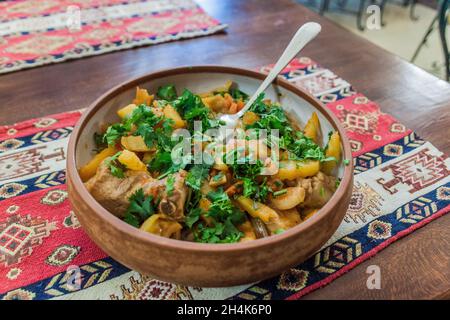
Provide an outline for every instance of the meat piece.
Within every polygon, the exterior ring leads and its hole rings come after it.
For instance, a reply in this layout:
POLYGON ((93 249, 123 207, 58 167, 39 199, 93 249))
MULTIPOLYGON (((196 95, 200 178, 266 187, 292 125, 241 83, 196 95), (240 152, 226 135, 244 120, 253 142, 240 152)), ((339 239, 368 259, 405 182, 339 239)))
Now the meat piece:
POLYGON ((302 207, 317 208, 321 208, 332 196, 336 189, 336 179, 332 176, 328 176, 321 172, 318 172, 316 175, 310 178, 302 179, 298 179, 298 185, 304 188, 306 192, 305 199, 301 205, 302 207))
POLYGON ((167 183, 167 178, 160 180, 152 178, 148 172, 140 171, 126 170, 124 178, 119 178, 112 175, 107 164, 108 157, 98 168, 95 176, 86 182, 85 186, 94 198, 106 209, 119 218, 123 218, 129 205, 129 197, 141 187, 146 195, 152 195, 156 201, 159 201, 158 208, 158 212, 165 214, 178 221, 184 220, 184 207, 187 196, 188 189, 184 182, 187 174, 184 170, 174 174, 174 188, 169 196, 166 191, 167 183))
POLYGON ((128 198, 146 183, 153 179, 147 172, 141 171, 134 171, 128 170, 125 174, 125 178, 119 178, 112 175, 106 161, 108 158, 100 164, 94 177, 93 177, 84 184, 93 197, 106 209, 119 218, 123 218, 128 207, 129 203, 128 198))
POLYGON ((188 172, 181 170, 173 175, 174 180, 173 189, 169 195, 166 190, 168 178, 166 178, 159 180, 154 180, 147 183, 143 186, 144 194, 153 195, 154 199, 160 200, 158 207, 158 212, 165 214, 178 221, 184 220, 184 207, 187 196, 188 188, 185 184, 185 179, 188 172))

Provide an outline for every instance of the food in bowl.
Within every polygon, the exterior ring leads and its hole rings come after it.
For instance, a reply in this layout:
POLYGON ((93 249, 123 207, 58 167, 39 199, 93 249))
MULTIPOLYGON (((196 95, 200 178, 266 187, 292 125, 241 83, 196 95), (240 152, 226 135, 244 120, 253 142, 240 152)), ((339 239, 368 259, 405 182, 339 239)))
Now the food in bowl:
MULTIPOLYGON (((339 161, 331 175, 339 177, 339 185, 333 195, 316 214, 296 226, 278 234, 253 241, 244 241, 222 244, 175 240, 139 230, 115 216, 89 193, 80 176, 79 169, 89 162, 94 157, 96 146, 92 138, 95 132, 100 133, 106 131, 108 124, 119 122, 117 111, 132 102, 136 94, 136 87, 147 88, 149 93, 157 93, 158 88, 173 83, 178 89, 187 88, 192 92, 204 92, 223 85, 228 79, 239 85, 240 90, 248 93, 255 92, 267 75, 247 69, 219 66, 190 66, 163 70, 146 74, 122 83, 101 95, 84 113, 71 134, 67 152, 67 184, 69 199, 80 224, 89 237, 109 256, 131 269, 158 279, 188 286, 203 287, 220 287, 252 283, 277 275, 310 257, 329 241, 333 241, 332 236, 344 218, 350 202, 353 184, 353 167, 351 161, 339 161)), ((304 130, 307 121, 315 111, 320 121, 322 135, 318 135, 318 144, 324 148, 328 143, 328 132, 336 131, 340 134, 342 159, 351 159, 352 155, 349 141, 342 126, 332 112, 310 94, 279 77, 265 92, 267 98, 279 103, 290 117, 304 130)))
POLYGON ((79 169, 79 174, 92 196, 107 210, 127 223, 150 233, 173 239, 209 243, 229 243, 249 241, 281 233, 307 220, 326 204, 337 188, 339 180, 333 173, 341 157, 341 141, 338 131, 328 132, 328 144, 319 146, 320 124, 317 114, 313 112, 303 129, 277 104, 261 95, 239 121, 235 136, 221 139, 219 115, 238 113, 244 106, 249 96, 237 88, 230 80, 225 85, 207 93, 195 94, 185 88, 180 95, 174 85, 161 86, 153 95, 143 88, 137 88, 135 99, 117 111, 118 121, 100 128, 94 135, 97 154, 86 164, 79 169))

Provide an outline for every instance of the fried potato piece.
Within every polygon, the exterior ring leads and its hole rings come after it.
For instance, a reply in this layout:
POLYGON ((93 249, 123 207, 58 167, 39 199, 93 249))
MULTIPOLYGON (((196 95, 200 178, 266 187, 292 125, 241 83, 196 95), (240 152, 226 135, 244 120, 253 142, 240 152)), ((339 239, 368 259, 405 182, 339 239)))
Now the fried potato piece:
POLYGON ((165 237, 170 238, 180 239, 182 227, 183 226, 179 223, 170 219, 163 214, 155 214, 150 217, 141 225, 140 229, 147 232, 161 236, 165 237))
POLYGON ((151 151, 151 147, 150 149, 145 143, 142 137, 143 136, 135 136, 131 135, 129 136, 123 136, 121 139, 121 145, 126 149, 130 151, 137 152, 146 152, 151 151))
POLYGON ((167 118, 172 120, 173 122, 173 126, 175 129, 184 128, 186 125, 186 123, 182 118, 175 108, 170 105, 166 105, 163 110, 164 116, 167 118))
POLYGON ((253 217, 261 219, 263 222, 267 223, 271 220, 279 218, 275 210, 266 205, 243 196, 239 196, 236 200, 241 207, 253 217))
POLYGON ((304 130, 304 134, 305 136, 310 138, 316 143, 317 143, 319 134, 320 134, 320 124, 319 119, 316 112, 313 112, 312 116, 310 118, 306 124, 304 130))
POLYGON ((133 101, 134 104, 137 105, 144 104, 148 106, 150 106, 152 103, 154 99, 154 95, 150 95, 146 89, 142 89, 139 87, 137 87, 136 90, 136 97, 133 101))
POLYGON ((131 170, 138 171, 146 171, 146 166, 139 158, 134 152, 127 150, 123 150, 119 156, 118 159, 119 162, 126 166, 126 168, 131 170))
POLYGON ((302 161, 289 160, 279 161, 279 167, 278 171, 275 175, 275 178, 278 178, 282 180, 291 180, 299 178, 303 178, 313 176, 319 172, 320 166, 319 161, 312 160, 302 161))
POLYGON ((335 161, 329 161, 322 163, 322 170, 325 174, 330 175, 333 170, 336 166, 340 159, 341 155, 341 140, 338 132, 334 132, 330 137, 328 144, 328 146, 325 152, 326 157, 333 157, 337 160, 335 161))
POLYGON ((117 151, 115 147, 113 146, 109 146, 109 147, 103 150, 99 153, 94 156, 88 163, 80 168, 79 171, 80 176, 83 182, 85 182, 91 178, 96 174, 97 170, 100 165, 105 159, 114 155, 117 151))
POLYGON ((291 209, 295 207, 303 202, 305 198, 305 189, 301 187, 286 187, 286 193, 278 196, 271 196, 270 205, 272 207, 279 210, 286 210, 291 209))

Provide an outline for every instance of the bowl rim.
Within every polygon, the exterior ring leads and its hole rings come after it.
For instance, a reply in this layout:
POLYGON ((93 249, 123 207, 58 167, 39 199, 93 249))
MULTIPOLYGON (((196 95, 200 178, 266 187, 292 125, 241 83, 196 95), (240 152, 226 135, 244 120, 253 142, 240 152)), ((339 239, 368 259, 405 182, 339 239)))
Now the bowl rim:
POLYGON ((340 134, 342 147, 343 145, 342 159, 350 160, 349 164, 344 166, 344 172, 338 188, 328 202, 315 215, 303 222, 281 233, 267 237, 245 242, 216 244, 192 242, 166 238, 143 231, 128 224, 115 216, 98 203, 88 191, 81 179, 77 170, 75 154, 79 139, 87 123, 104 104, 112 98, 127 90, 131 89, 142 83, 168 76, 172 76, 180 74, 201 73, 224 73, 238 75, 252 78, 263 81, 267 74, 245 68, 213 65, 198 65, 196 66, 186 66, 164 69, 133 78, 123 82, 104 93, 92 103, 83 114, 75 126, 69 140, 67 155, 67 176, 87 206, 103 220, 108 221, 116 230, 139 240, 168 249, 183 250, 194 252, 212 252, 217 253, 246 251, 254 248, 269 247, 279 242, 288 241, 314 224, 319 223, 329 216, 334 214, 333 210, 345 196, 348 188, 352 186, 353 174, 353 165, 351 149, 348 137, 336 116, 323 104, 316 98, 309 93, 297 87, 280 77, 275 80, 272 85, 282 87, 305 100, 321 113, 340 134))

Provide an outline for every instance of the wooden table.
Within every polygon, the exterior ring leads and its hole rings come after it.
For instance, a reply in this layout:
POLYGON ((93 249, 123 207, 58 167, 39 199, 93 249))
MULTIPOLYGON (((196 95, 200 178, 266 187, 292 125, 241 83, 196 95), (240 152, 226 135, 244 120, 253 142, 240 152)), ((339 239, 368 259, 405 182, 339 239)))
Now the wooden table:
MULTIPOLYGON (((303 7, 288 0, 263 1, 259 0, 229 0, 225 1, 201 0, 201 4, 211 15, 228 24, 228 33, 124 51, 47 66, 0 76, 0 124, 11 123, 31 118, 85 107, 103 92, 127 79, 162 68, 198 64, 218 64, 253 68, 274 62, 299 25, 310 20, 321 22, 323 29, 318 38, 303 51, 302 55, 311 57, 354 85, 358 90, 380 105, 383 111, 390 113, 446 153, 450 153, 450 85, 344 29, 303 7)), ((450 298, 450 215, 446 215, 394 244, 326 287, 307 295, 305 299, 347 299, 450 298), (366 286, 366 267, 373 264, 380 266, 382 274, 382 290, 368 290, 366 286)))

